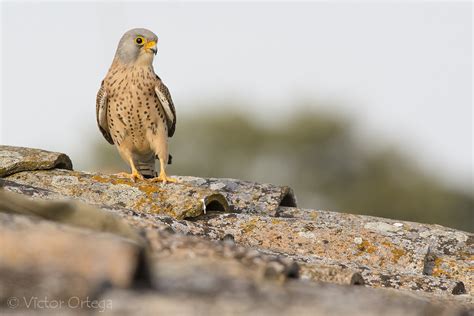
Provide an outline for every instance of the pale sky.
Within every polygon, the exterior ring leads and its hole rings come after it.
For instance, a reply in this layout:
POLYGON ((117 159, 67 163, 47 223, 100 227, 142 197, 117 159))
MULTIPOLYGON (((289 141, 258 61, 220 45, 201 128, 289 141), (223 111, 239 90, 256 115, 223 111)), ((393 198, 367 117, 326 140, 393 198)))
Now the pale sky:
POLYGON ((159 36, 158 55, 154 63, 155 69, 171 90, 179 115, 199 111, 204 101, 235 99, 267 120, 291 112, 300 100, 313 99, 330 101, 335 110, 355 117, 361 133, 373 141, 400 144, 405 153, 455 185, 472 182, 473 133, 472 92, 472 4, 468 2, 403 2, 385 3, 364 2, 264 3, 163 2, 159 3, 60 3, 2 3, 1 25, 2 83, 0 114, 0 143, 43 148, 68 153, 79 170, 87 159, 87 139, 94 136, 100 137, 95 120, 95 94, 112 60, 120 36, 131 27, 147 27, 159 36))

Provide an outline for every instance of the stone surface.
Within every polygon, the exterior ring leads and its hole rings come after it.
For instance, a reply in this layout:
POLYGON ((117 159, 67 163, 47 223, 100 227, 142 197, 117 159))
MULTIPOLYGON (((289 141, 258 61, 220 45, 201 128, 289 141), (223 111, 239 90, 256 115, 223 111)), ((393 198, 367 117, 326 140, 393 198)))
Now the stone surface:
POLYGON ((54 170, 46 172, 41 171, 16 174, 6 178, 16 183, 34 186, 39 189, 47 190, 59 193, 64 196, 79 198, 89 203, 101 204, 131 208, 146 212, 152 212, 169 215, 178 218, 194 217, 202 214, 206 211, 227 211, 262 214, 273 214, 281 204, 295 205, 295 198, 290 188, 228 179, 208 179, 192 177, 178 177, 180 184, 169 183, 165 186, 144 181, 135 183, 126 178, 122 178, 112 175, 85 173, 63 170, 54 170))
POLYGON ((78 297, 82 298, 95 295, 106 287, 112 286, 121 288, 130 287, 134 281, 134 275, 138 263, 137 259, 140 248, 135 244, 111 234, 97 233, 38 219, 33 217, 15 215, 2 213, 3 209, 0 210, 0 304, 4 306, 8 298, 15 297, 19 298, 40 296, 45 297, 67 299, 71 297, 78 297))
POLYGON ((89 228, 96 231, 112 233, 132 240, 139 244, 145 243, 136 231, 115 216, 101 211, 94 207, 74 201, 40 201, 29 199, 16 193, 0 190, 0 212, 21 215, 36 216, 45 219, 78 227, 89 228))
MULTIPOLYGON (((370 262, 389 272, 388 274, 395 273, 400 280, 405 278, 399 275, 408 274, 419 276, 420 286, 424 283, 434 284, 433 279, 444 279, 453 280, 456 284, 460 281, 465 283, 467 291, 471 293, 474 289, 473 261, 474 257, 474 234, 436 225, 433 225, 379 218, 368 216, 292 208, 280 208, 276 215, 295 220, 311 220, 315 225, 313 232, 316 231, 318 236, 324 240, 330 241, 329 237, 334 236, 336 243, 328 242, 324 248, 333 250, 333 255, 325 253, 325 257, 338 260, 343 258, 338 257, 337 252, 338 243, 345 243, 344 247, 347 258, 351 258, 349 251, 356 256, 354 262, 364 265, 371 266, 370 262), (420 280, 425 276, 431 276, 435 278, 425 278, 425 283, 420 280)), ((444 289, 445 285, 441 285, 433 290, 444 289)), ((412 288, 417 284, 411 284, 412 288)))
POLYGON ((0 145, 0 178, 21 171, 46 170, 57 168, 72 170, 72 163, 69 157, 65 154, 36 149, 20 147, 16 147, 0 145))
POLYGON ((154 185, 144 181, 135 183, 117 176, 58 169, 49 170, 29 164, 27 168, 3 175, 0 184, 0 286, 0 313, 75 315, 84 311, 94 314, 182 315, 186 314, 239 315, 469 315, 473 312, 473 234, 445 227, 365 216, 297 208, 291 188, 227 179, 205 179, 180 176, 180 184, 154 185), (8 308, 8 298, 37 297, 46 295, 51 300, 75 296, 98 304, 87 303, 81 308, 8 308))
MULTIPOLYGON (((202 217, 193 222, 200 225, 194 229, 194 233, 218 239, 227 234, 234 236, 236 243, 281 255, 312 265, 341 265, 361 274, 367 285, 400 288, 414 290, 423 290, 436 293, 450 292, 462 281, 467 292, 472 293, 473 286, 472 259, 473 253, 472 234, 438 226, 403 222, 405 229, 393 225, 391 220, 358 215, 321 211, 307 210, 315 215, 313 220, 294 218, 271 217, 242 214, 225 214, 202 217), (426 273, 426 256, 435 254, 436 260, 432 270, 426 273), (396 231, 386 230, 390 225, 396 227, 396 231), (421 237, 429 234, 430 238, 421 237)), ((463 294, 462 285, 457 286, 455 294, 463 294)))
POLYGON ((225 196, 229 202, 232 211, 245 213, 273 215, 280 206, 296 207, 296 198, 292 189, 286 186, 278 186, 271 184, 264 184, 234 179, 210 178, 186 177, 182 176, 177 178, 184 182, 196 186, 208 188, 219 192, 225 196))
POLYGON ((134 182, 127 178, 123 178, 112 175, 108 175, 93 173, 84 173, 67 170, 56 169, 49 171, 40 171, 22 172, 11 175, 7 179, 18 184, 32 186, 41 190, 47 190, 71 198, 76 198, 86 203, 129 208, 139 211, 170 215, 176 218, 183 218, 199 216, 207 210, 217 210, 224 211, 228 210, 228 204, 224 196, 217 192, 204 188, 183 184, 176 184, 170 183, 166 185, 156 184, 145 181, 134 182))
MULTIPOLYGON (((254 283, 238 280, 234 277, 221 275, 218 268, 215 273, 197 273, 193 271, 182 276, 178 274, 176 279, 167 284, 179 284, 184 281, 188 286, 185 292, 182 288, 163 288, 158 293, 150 292, 139 293, 127 291, 113 291, 105 293, 104 298, 118 303, 114 308, 113 313, 152 315, 158 311, 164 315, 325 315, 364 315, 461 315, 463 310, 455 307, 450 308, 389 290, 377 290, 361 287, 355 287, 326 284, 315 284, 296 281, 289 281, 283 287, 270 282, 254 283), (201 279, 211 278, 198 284, 189 285, 189 276, 193 279, 195 275, 200 275, 201 279), (228 283, 227 291, 216 291, 216 284, 228 283)), ((110 309, 105 312, 111 314, 110 309)))

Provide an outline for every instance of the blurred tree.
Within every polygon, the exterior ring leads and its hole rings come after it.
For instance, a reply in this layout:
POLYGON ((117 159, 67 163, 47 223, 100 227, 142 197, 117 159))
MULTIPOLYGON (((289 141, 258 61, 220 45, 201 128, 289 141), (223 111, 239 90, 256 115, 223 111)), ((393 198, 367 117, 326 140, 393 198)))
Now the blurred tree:
MULTIPOLYGON (((179 118, 177 133, 170 141, 174 164, 170 168, 171 174, 211 177, 227 177, 289 185, 294 188, 300 207, 334 210, 445 225, 470 231, 474 230, 474 198, 466 193, 453 191, 436 178, 426 173, 395 149, 385 148, 375 148, 356 139, 353 127, 348 119, 333 114, 304 112, 270 125, 247 119, 251 116, 240 113, 220 113, 205 112, 198 116, 179 118)), ((127 170, 115 149, 103 140, 96 145, 97 162, 96 169, 107 171, 127 170)))

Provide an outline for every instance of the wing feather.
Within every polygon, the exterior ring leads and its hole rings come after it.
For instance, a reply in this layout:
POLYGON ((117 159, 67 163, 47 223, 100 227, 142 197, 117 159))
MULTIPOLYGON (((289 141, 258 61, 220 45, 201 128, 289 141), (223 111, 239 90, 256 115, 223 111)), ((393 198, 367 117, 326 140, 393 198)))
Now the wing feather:
POLYGON ((163 108, 167 119, 168 133, 168 137, 172 137, 174 135, 176 124, 176 112, 170 93, 168 89, 162 82, 160 78, 156 76, 158 80, 155 88, 155 92, 158 97, 163 108))
POLYGON ((98 126, 105 139, 111 144, 114 144, 113 140, 111 136, 108 124, 107 113, 107 93, 104 87, 104 83, 103 80, 101 86, 97 94, 96 101, 96 118, 98 126))

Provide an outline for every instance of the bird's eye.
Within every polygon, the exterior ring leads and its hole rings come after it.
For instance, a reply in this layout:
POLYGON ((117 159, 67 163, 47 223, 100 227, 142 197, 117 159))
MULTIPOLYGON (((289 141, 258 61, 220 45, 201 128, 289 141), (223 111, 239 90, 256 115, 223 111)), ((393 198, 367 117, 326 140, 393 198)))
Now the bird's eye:
POLYGON ((136 38, 135 41, 136 43, 140 45, 143 44, 144 40, 143 37, 140 36, 136 38))

